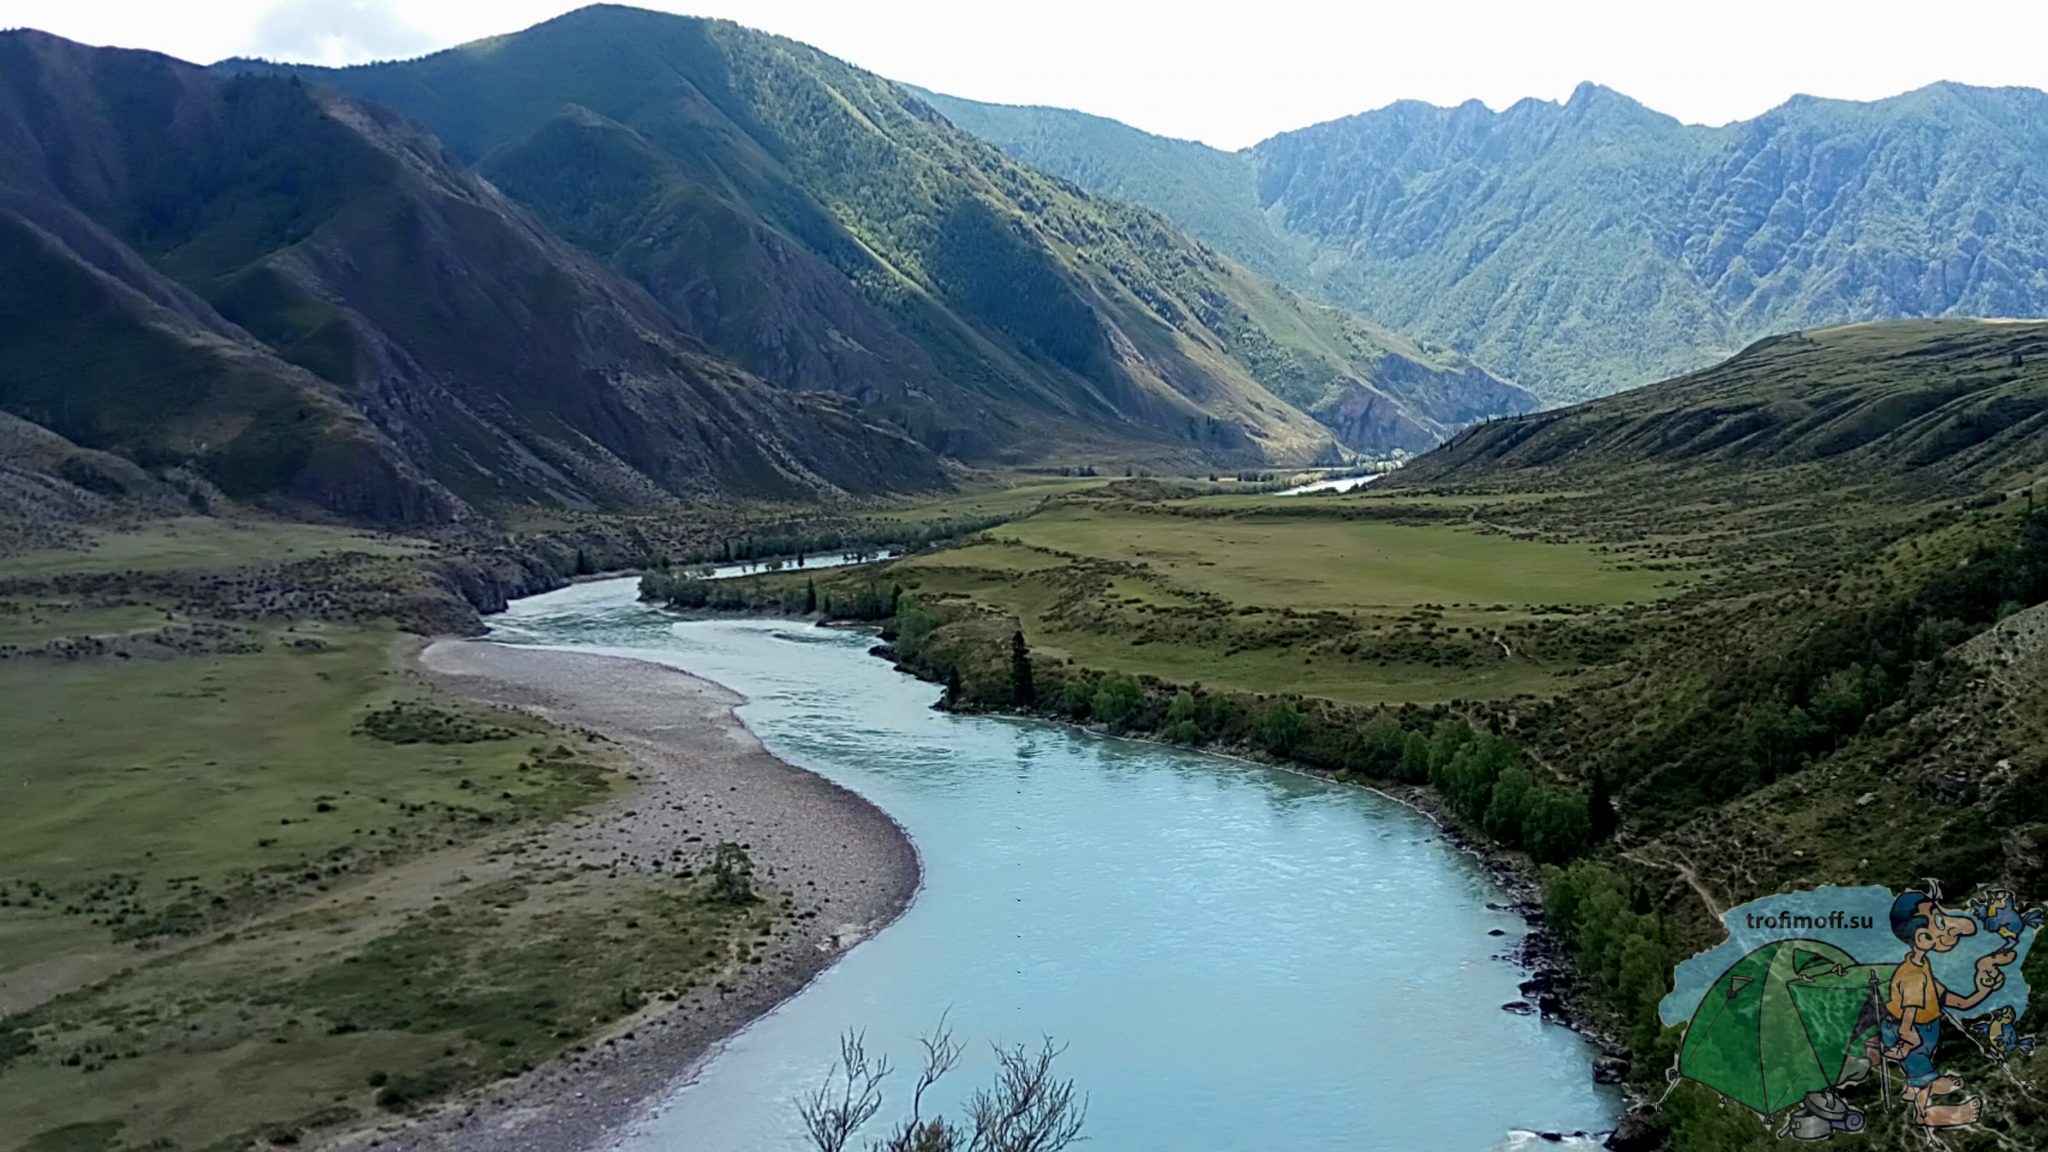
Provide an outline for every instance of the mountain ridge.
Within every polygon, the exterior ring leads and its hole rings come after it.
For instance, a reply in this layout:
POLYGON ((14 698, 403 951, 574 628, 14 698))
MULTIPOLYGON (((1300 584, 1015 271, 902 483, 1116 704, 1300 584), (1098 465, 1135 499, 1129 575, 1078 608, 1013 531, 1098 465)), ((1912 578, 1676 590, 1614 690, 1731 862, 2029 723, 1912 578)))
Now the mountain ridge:
POLYGON ((1475 101, 1447 107, 1407 101, 1277 135, 1236 154, 1211 150, 1188 160, 1189 147, 1077 114, 933 98, 952 120, 1053 173, 1144 201, 1285 282, 1497 365, 1556 404, 1703 367, 1769 333, 1841 322, 1943 315, 2025 316, 2048 313, 2048 269, 2037 256, 2048 222, 2035 207, 2048 180, 2048 96, 2029 88, 1979 88, 1945 81, 1871 103, 1796 96, 1758 117, 1717 127, 1684 124, 1611 89, 1586 82, 1564 102, 1525 99, 1496 112, 1475 101))
POLYGON ((2047 474, 2039 447, 2048 437, 2048 322, 1939 319, 1873 322, 1792 332, 1760 340, 1724 362, 1695 373, 1566 408, 1475 426, 1391 477, 1381 487, 1546 488, 1701 490, 1700 480, 1753 485, 1746 499, 1781 482, 1836 493, 1875 485, 1926 498, 1970 498, 2034 485, 2047 474))
POLYGON ((946 483, 937 460, 899 435, 864 423, 840 400, 771 389, 704 355, 634 288, 547 234, 482 180, 447 163, 434 142, 399 120, 282 78, 222 76, 157 54, 92 49, 37 32, 0 34, 0 225, 19 241, 2 246, 11 292, 0 291, 0 405, 88 449, 108 449, 153 469, 187 472, 232 499, 282 499, 352 518, 401 523, 445 523, 485 506, 535 503, 596 511, 742 493, 771 499, 946 483))
POLYGON ((526 30, 406 62, 324 70, 227 60, 218 69, 287 71, 418 118, 550 225, 635 278, 712 348, 759 374, 849 394, 878 416, 935 449, 1000 464, 1039 461, 1048 431, 1085 457, 1111 434, 1148 440, 1164 465, 1329 459, 1331 435, 1366 453, 1422 450, 1466 420, 1534 406, 1527 394, 1450 354, 1414 359, 1405 343, 1362 319, 1300 301, 1183 236, 1160 216, 1045 178, 959 130, 901 88, 807 46, 723 23, 602 5, 579 10, 526 30), (1436 412, 1407 380, 1441 373, 1458 401, 1436 412), (565 155, 602 166, 598 183, 560 179, 565 155), (1408 359, 1389 375, 1405 383, 1382 387, 1377 364, 1408 359), (1288 415, 1290 408, 1334 414, 1321 426, 1288 415), (1446 425, 1442 412, 1478 409, 1446 425))

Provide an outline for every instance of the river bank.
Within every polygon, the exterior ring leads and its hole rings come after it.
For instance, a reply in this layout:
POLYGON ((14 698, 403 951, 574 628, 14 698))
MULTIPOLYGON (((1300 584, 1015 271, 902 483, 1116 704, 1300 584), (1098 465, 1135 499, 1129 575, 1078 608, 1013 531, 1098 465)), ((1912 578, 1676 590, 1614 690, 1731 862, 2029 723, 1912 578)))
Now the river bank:
POLYGON ((340 1146, 473 1152, 582 1152, 609 1147, 724 1040, 796 993, 847 950, 894 920, 909 906, 922 880, 916 848, 894 820, 859 795, 770 755, 733 712, 744 699, 717 685, 652 662, 443 639, 419 652, 415 666, 434 685, 479 702, 523 708, 612 742, 633 761, 636 782, 630 792, 554 830, 537 852, 568 867, 601 865, 619 871, 657 872, 703 855, 723 840, 747 845, 760 882, 793 897, 793 930, 724 987, 645 1008, 584 1047, 519 1078, 480 1090, 410 1124, 361 1132, 340 1146))

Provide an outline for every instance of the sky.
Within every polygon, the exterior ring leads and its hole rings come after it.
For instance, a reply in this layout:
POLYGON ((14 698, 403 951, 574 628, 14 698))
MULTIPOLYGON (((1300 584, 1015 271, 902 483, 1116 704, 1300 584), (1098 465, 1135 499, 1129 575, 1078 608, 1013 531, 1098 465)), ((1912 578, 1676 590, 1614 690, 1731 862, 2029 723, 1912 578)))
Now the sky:
MULTIPOLYGON (((1053 0, 998 4, 968 0, 642 0, 642 7, 726 18, 799 39, 893 79, 983 101, 1054 105, 1108 116, 1150 131, 1237 149, 1279 132, 1409 99, 1452 105, 1474 97, 1497 109, 1525 97, 1562 101, 1580 81, 1595 80, 1689 123, 1719 124, 1754 116, 1799 93, 1867 101, 1940 80, 2048 88, 2048 1, 1977 0, 1969 5, 1971 36, 1953 18, 1931 20, 1926 4, 1880 0, 1714 0, 1710 2, 1565 0, 1256 0, 1232 3, 1053 0)), ((578 6, 565 0, 0 0, 0 26, 28 25, 89 43, 154 49, 204 64, 235 54, 334 64, 414 55, 530 25, 578 6)))

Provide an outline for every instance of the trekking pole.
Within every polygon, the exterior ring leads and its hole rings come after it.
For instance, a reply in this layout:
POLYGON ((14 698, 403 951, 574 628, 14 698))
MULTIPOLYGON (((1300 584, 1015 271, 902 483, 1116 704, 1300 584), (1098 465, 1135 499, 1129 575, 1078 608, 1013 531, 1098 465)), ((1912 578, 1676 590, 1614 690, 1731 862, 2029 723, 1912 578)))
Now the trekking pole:
MULTIPOLYGON (((1889 1077, 1890 1062, 1885 1054, 1882 1029, 1880 1025, 1877 1040, 1878 1063, 1881 1083, 1881 1099, 1884 1110, 1888 1112, 1891 1108, 1889 1077)), ((1871 1006, 1882 1020, 1884 1009, 1876 975, 1873 971, 1869 976, 1868 985, 1870 990, 1871 1006)))

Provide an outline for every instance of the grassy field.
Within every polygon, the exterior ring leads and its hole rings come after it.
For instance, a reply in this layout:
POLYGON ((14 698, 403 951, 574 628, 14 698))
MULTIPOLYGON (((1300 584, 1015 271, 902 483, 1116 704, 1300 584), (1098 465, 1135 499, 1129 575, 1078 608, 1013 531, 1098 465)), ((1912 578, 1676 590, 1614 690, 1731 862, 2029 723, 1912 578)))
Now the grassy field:
POLYGON ((162 627, 180 621, 178 613, 147 605, 94 605, 69 596, 45 595, 0 598, 0 645, 28 645, 65 637, 120 635, 162 627))
MULTIPOLYGON (((1337 502, 1265 497, 1202 497, 1161 503, 1095 499, 1062 501, 959 547, 906 559, 891 567, 891 576, 922 595, 966 597, 1017 618, 1034 650, 1050 659, 1230 690, 1295 692, 1355 703, 1398 703, 1497 698, 1559 691, 1609 646, 1598 635, 1626 606, 1664 599, 1685 590, 1688 574, 1641 564, 1629 552, 1582 542, 1555 542, 1466 523, 1461 509, 1440 509, 1436 522, 1360 517, 1337 502)), ((1435 504, 1403 500, 1404 516, 1435 504)))
POLYGON ((1100 487, 1110 481, 1097 478, 1025 478, 1010 486, 956 495, 939 500, 914 503, 886 513, 886 517, 912 523, 1003 515, 1015 515, 1030 511, 1047 499, 1100 487))
POLYGON ((1666 595, 1673 583, 1670 576, 1626 567, 1595 553, 1590 545, 1540 543, 1448 525, 1415 525, 1333 519, 1174 516, 1115 509, 1061 507, 996 533, 1033 548, 1146 564, 1175 582, 1242 604, 1303 610, 1404 607, 1427 603, 1528 606, 1543 604, 1616 604, 1666 595))
POLYGON ((71 908, 106 929, 109 940, 222 920, 399 852, 472 836, 503 822, 554 815, 605 790, 607 780, 596 772, 535 770, 537 745, 552 735, 536 721, 514 713, 478 715, 413 700, 392 669, 391 632, 305 628, 259 635, 260 652, 177 659, 0 663, 0 722, 14 751, 3 782, 14 802, 0 813, 0 894, 44 911, 71 908), (395 727, 378 737, 362 727, 367 721, 395 727), (440 742, 391 742, 425 734, 440 742))
POLYGON ((190 517, 150 523, 133 529, 98 534, 86 550, 46 550, 0 557, 0 579, 46 577, 60 574, 226 567, 260 562, 301 559, 347 551, 389 556, 415 555, 424 546, 399 538, 319 525, 190 517))
POLYGON ((391 884, 312 906, 294 917, 262 923, 231 939, 145 964, 9 1022, 34 1034, 37 1052, 15 1058, 0 1079, 0 1109, 9 1119, 0 1147, 18 1149, 163 1147, 221 1149, 299 1142, 303 1134, 373 1115, 402 1112, 451 1090, 519 1073, 654 1000, 675 997, 745 964, 751 942, 769 931, 769 914, 717 905, 690 881, 621 880, 600 874, 518 872, 466 885, 458 875, 418 891, 391 884))
POLYGON ((766 907, 716 903, 697 879, 556 869, 531 852, 544 826, 625 786, 616 752, 518 711, 479 708, 437 695, 405 670, 406 639, 387 626, 311 621, 206 620, 189 604, 156 603, 145 580, 80 597, 48 582, 63 574, 214 570, 265 595, 256 564, 363 552, 384 564, 416 550, 405 540, 307 526, 186 520, 104 536, 90 549, 0 559, 0 646, 196 626, 208 641, 189 650, 159 644, 139 659, 85 647, 80 658, 0 652, 0 796, 0 1151, 101 1152, 130 1148, 233 1149, 295 1143, 337 1126, 388 1115, 538 1064, 651 1002, 707 986, 748 962, 777 919, 766 907))

